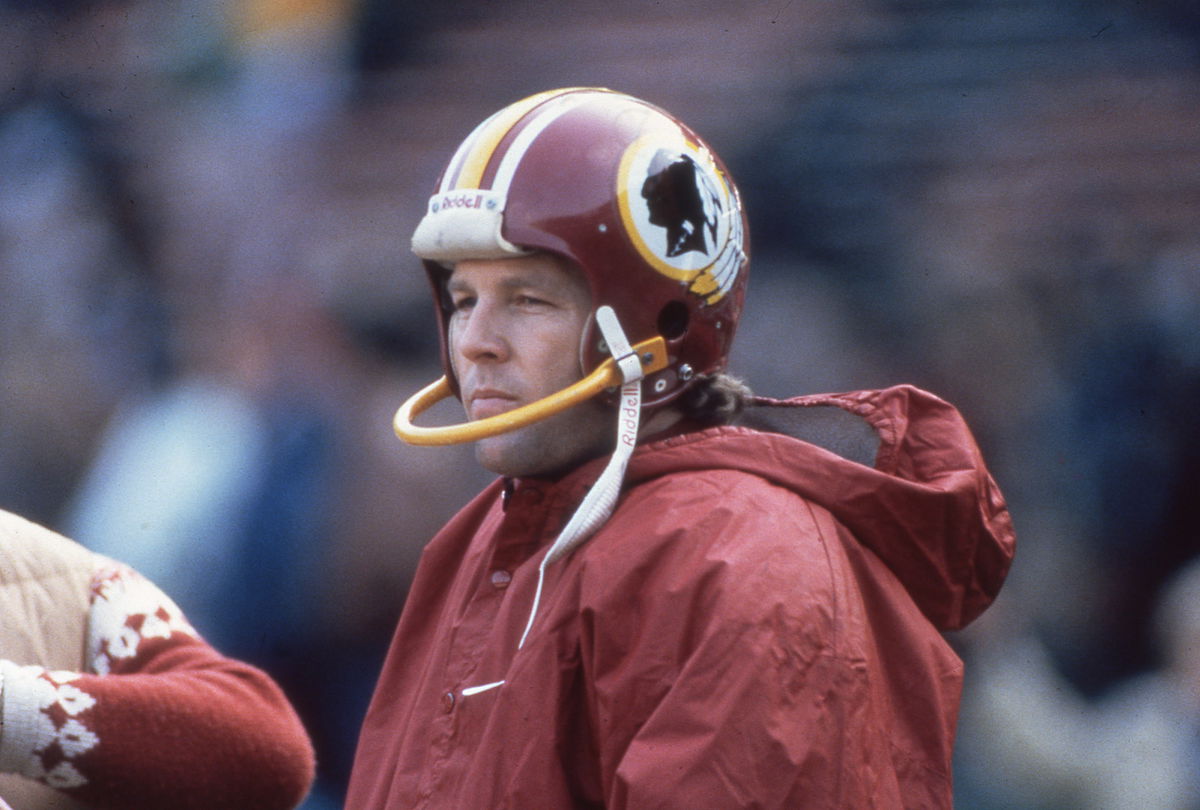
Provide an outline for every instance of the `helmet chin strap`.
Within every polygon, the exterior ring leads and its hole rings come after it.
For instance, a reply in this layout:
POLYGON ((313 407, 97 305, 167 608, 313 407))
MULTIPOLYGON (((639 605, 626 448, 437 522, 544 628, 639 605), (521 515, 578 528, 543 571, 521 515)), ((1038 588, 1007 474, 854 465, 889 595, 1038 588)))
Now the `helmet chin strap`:
POLYGON ((611 515, 620 491, 626 467, 636 445, 641 415, 641 381, 645 373, 638 355, 632 348, 613 310, 605 305, 596 312, 597 324, 622 376, 615 449, 606 466, 539 564, 538 580, 531 612, 518 646, 522 647, 533 625, 539 606, 547 566, 566 556, 590 537, 611 515))

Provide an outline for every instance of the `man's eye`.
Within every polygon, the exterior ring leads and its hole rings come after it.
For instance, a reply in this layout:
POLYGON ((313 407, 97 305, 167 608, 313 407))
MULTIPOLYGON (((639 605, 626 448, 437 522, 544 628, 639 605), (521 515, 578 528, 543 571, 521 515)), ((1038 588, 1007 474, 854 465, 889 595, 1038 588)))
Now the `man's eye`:
POLYGON ((474 305, 475 301, 473 297, 464 296, 452 299, 452 307, 454 311, 461 311, 469 309, 474 305))
POLYGON ((547 305, 548 302, 543 299, 528 295, 518 295, 515 299, 516 303, 521 306, 542 306, 547 305))

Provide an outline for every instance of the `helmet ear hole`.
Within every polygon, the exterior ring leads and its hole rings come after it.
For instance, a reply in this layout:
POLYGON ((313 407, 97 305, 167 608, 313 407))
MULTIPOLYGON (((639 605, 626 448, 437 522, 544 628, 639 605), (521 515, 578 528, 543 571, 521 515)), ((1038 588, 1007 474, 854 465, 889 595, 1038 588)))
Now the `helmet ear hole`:
POLYGON ((668 340, 675 340, 684 336, 688 330, 689 322, 689 311, 687 306, 684 302, 677 300, 669 301, 660 311, 657 320, 657 327, 660 335, 668 340))

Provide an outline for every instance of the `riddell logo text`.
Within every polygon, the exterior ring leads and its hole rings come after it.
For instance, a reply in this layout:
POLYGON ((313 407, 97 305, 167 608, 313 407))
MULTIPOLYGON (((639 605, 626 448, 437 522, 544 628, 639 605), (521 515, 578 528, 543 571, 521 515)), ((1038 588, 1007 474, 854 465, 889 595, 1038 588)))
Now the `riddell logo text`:
POLYGON ((483 207, 484 195, 477 193, 473 194, 445 195, 439 200, 438 208, 443 210, 457 208, 479 209, 483 207))
POLYGON ((622 425, 621 440, 627 445, 632 447, 636 443, 639 411, 639 399, 635 396, 626 396, 621 409, 620 416, 622 425))

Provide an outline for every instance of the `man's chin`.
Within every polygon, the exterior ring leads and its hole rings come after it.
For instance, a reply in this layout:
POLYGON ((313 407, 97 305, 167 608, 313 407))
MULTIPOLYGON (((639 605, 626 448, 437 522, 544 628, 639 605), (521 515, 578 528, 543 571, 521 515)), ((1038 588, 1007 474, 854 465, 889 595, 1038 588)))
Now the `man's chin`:
POLYGON ((480 466, 492 473, 506 477, 523 477, 534 474, 530 470, 534 466, 522 451, 521 444, 514 436, 515 432, 483 439, 476 442, 475 451, 476 459, 480 466))
POLYGON ((531 441, 530 429, 544 426, 535 425, 506 434, 477 441, 475 450, 476 458, 481 467, 497 475, 509 478, 557 478, 601 453, 597 449, 565 446, 552 436, 549 441, 531 441))

